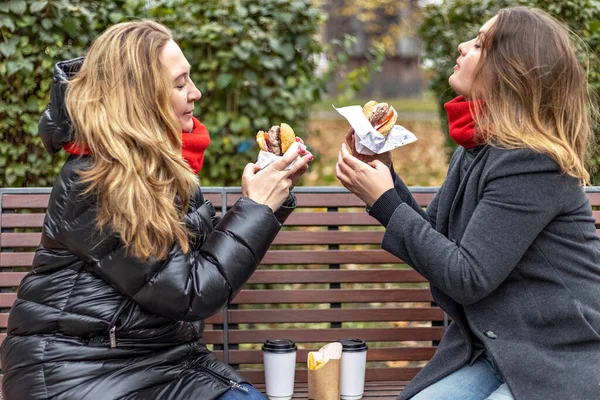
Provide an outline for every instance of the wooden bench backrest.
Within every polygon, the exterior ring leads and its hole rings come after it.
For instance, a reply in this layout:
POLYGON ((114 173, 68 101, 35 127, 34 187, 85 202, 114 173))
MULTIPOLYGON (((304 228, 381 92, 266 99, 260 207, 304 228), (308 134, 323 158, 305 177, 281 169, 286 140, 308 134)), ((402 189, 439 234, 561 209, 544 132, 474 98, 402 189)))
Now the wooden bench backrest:
MULTIPOLYGON (((427 283, 421 276, 390 254, 379 248, 384 229, 364 211, 364 203, 341 188, 304 188, 297 188, 298 208, 290 217, 257 271, 229 308, 208 319, 205 338, 218 357, 236 366, 254 383, 263 383, 261 344, 268 339, 292 339, 299 345, 297 382, 306 381, 306 360, 308 351, 342 338, 361 338, 369 343, 367 381, 410 380, 434 353, 436 341, 440 341, 446 321, 444 313, 433 304, 427 283)), ((49 189, 37 189, 30 193, 3 189, 0 195, 1 219, 0 252, 0 341, 5 335, 8 312, 16 297, 16 287, 30 267, 35 249, 39 243, 41 227, 49 197, 49 189)), ((239 188, 205 188, 206 196, 220 210, 228 208, 239 198, 239 188)), ((421 205, 426 206, 435 193, 436 188, 415 188, 413 193, 421 205)), ((600 221, 600 188, 590 188, 588 194, 595 208, 594 215, 600 221)))

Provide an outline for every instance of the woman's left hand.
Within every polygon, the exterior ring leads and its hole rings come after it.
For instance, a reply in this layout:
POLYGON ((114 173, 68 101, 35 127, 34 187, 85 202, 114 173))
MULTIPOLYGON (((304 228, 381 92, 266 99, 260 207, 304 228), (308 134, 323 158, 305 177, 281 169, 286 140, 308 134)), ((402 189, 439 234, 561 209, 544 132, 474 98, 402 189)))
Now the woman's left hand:
MULTIPOLYGON (((290 177, 292 184, 290 190, 294 187, 295 187, 299 180, 304 174, 308 169, 310 163, 313 161, 314 157, 308 150, 300 150, 299 153, 300 156, 310 155, 308 163, 300 168, 297 172, 290 176, 290 177)), ((304 144, 303 140, 299 137, 296 137, 296 142, 301 143, 299 144, 304 144)))
POLYGON ((338 162, 336 166, 336 176, 346 188, 356 195, 367 204, 370 208, 380 196, 388 190, 394 187, 393 180, 388 166, 378 160, 376 160, 368 164, 361 161, 349 153, 344 143, 338 157, 338 162))

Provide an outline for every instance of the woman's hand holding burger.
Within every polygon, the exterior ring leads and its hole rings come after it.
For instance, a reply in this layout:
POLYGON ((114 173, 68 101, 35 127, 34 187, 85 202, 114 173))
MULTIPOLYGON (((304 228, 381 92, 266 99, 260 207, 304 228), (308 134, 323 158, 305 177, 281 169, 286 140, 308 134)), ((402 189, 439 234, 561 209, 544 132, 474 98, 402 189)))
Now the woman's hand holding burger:
POLYGON ((312 154, 298 145, 302 142, 294 140, 286 153, 262 170, 257 164, 249 163, 245 168, 242 177, 242 195, 246 196, 259 203, 267 205, 274 211, 278 210, 288 196, 290 191, 295 185, 299 179, 307 170, 310 163, 314 158, 312 154), (293 164, 289 170, 284 169, 293 162, 293 164))
MULTIPOLYGON (((386 103, 379 103, 372 99, 363 106, 363 112, 365 116, 376 130, 384 136, 388 135, 396 123, 397 119, 397 113, 395 109, 386 103)), ((379 154, 367 155, 361 154, 356 150, 355 141, 355 131, 351 127, 346 136, 346 143, 353 156, 361 161, 369 164, 376 160, 380 161, 388 167, 392 166, 392 159, 391 152, 387 152, 379 154)))

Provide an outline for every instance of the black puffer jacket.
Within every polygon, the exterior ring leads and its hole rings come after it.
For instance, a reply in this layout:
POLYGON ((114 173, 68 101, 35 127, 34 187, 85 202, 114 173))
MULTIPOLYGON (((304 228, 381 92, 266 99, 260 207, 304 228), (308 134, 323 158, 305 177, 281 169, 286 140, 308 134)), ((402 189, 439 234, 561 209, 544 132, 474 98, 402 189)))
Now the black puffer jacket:
MULTIPOLYGON (((96 205, 92 200, 82 198, 77 171, 87 167, 91 160, 72 156, 65 164, 53 189, 45 220, 41 245, 35 256, 33 270, 22 282, 8 321, 8 335, 1 348, 4 398, 8 400, 47 399, 101 400, 118 399, 215 399, 243 380, 233 369, 215 360, 202 341, 203 319, 216 313, 229 303, 254 271, 278 232, 283 221, 293 208, 294 198, 274 216, 270 208, 242 197, 222 219, 215 216, 215 211, 199 190, 192 198, 186 221, 199 240, 186 255, 175 245, 165 261, 151 260, 144 262, 126 255, 118 235, 95 230, 96 205)), ((57 151, 64 142, 69 141, 69 122, 53 118, 64 114, 61 86, 69 76, 64 64, 58 64, 51 105, 40 121, 40 132, 49 151, 57 151)))

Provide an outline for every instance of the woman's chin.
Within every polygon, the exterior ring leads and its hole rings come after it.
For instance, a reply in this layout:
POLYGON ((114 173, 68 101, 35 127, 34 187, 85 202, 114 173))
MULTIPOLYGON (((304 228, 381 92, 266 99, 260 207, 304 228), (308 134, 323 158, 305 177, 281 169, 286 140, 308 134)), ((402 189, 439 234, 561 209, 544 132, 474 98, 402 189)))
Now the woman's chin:
POLYGON ((461 90, 460 85, 456 85, 455 83, 456 83, 454 79, 452 79, 453 77, 453 75, 451 75, 448 81, 449 83, 449 85, 454 91, 457 95, 461 95, 466 98, 467 98, 469 94, 469 91, 467 90, 461 90))
POLYGON ((189 120, 187 117, 186 120, 181 120, 182 130, 182 131, 187 132, 191 132, 193 129, 193 122, 190 116, 189 120))

